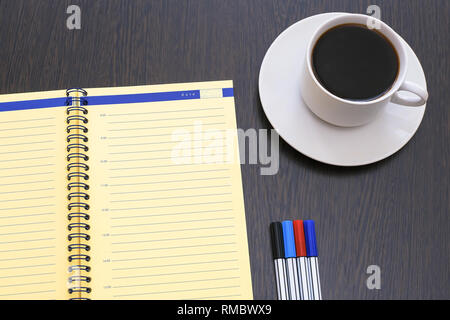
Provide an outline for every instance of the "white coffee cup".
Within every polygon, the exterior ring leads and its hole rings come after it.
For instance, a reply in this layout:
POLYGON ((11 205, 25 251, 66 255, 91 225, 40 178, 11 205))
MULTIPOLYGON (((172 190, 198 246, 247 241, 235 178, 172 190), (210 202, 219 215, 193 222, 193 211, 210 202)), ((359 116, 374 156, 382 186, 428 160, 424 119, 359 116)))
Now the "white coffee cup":
POLYGON ((307 47, 304 69, 302 73, 301 92, 303 99, 313 113, 323 120, 330 123, 338 126, 349 127, 358 126, 366 124, 373 120, 382 109, 390 102, 409 107, 420 106, 424 105, 428 98, 427 90, 414 83, 405 80, 407 71, 408 59, 406 48, 399 35, 383 22, 367 15, 349 13, 331 19, 320 26, 314 33, 307 47), (397 77, 391 88, 381 96, 371 100, 350 100, 341 98, 333 94, 323 87, 316 77, 313 70, 312 59, 312 53, 317 40, 327 31, 336 26, 344 24, 353 23, 367 25, 369 19, 375 20, 374 25, 380 26, 376 30, 381 33, 392 43, 399 57, 399 69, 397 77), (398 93, 402 91, 406 91, 415 94, 403 95, 398 93))

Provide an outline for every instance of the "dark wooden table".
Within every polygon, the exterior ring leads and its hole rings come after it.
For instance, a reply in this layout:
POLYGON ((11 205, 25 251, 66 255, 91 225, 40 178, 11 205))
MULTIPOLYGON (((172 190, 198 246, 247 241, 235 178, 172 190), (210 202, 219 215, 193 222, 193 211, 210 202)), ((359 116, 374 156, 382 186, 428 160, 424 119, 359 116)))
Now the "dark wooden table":
POLYGON ((99 87, 231 79, 235 81, 237 123, 240 128, 271 128, 259 102, 257 81, 260 65, 266 50, 278 34, 296 21, 318 13, 336 11, 365 13, 369 4, 377 4, 381 9, 382 19, 394 28, 412 47, 421 61, 426 75, 430 97, 424 119, 416 135, 400 152, 376 164, 355 168, 342 168, 325 165, 309 159, 280 141, 280 172, 273 176, 260 176, 258 165, 243 165, 242 170, 254 294, 255 299, 272 299, 276 297, 268 227, 271 221, 289 218, 313 218, 317 225, 323 295, 325 299, 450 299, 450 230, 449 207, 450 152, 449 23, 449 0, 401 0, 397 1, 357 0, 135 0, 0 0, 0 93, 40 91, 75 87, 99 87), (82 30, 70 31, 66 28, 66 9, 71 4, 80 5, 82 13, 82 30), (366 286, 366 267, 373 264, 381 267, 381 290, 368 290, 366 286))

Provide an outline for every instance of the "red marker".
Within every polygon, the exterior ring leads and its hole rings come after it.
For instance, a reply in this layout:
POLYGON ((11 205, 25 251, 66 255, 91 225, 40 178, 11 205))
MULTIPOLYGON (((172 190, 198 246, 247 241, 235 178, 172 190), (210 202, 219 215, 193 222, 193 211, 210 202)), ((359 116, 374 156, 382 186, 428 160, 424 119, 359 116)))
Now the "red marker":
POLYGON ((303 220, 294 220, 293 225, 295 241, 297 260, 297 268, 300 287, 301 300, 312 300, 311 293, 312 295, 312 280, 310 271, 306 260, 307 255, 305 237, 303 225, 303 220))
POLYGON ((303 226, 303 221, 301 220, 295 220, 293 221, 294 233, 295 241, 297 257, 307 257, 305 238, 303 226))

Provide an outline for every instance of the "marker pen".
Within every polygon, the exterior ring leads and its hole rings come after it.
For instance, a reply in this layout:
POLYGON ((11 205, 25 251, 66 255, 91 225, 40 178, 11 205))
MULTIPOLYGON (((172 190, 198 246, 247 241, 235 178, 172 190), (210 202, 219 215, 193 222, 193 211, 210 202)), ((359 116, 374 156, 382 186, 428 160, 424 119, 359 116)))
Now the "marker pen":
POLYGON ((286 273, 288 281, 289 294, 290 300, 300 300, 300 292, 298 276, 296 255, 294 234, 292 221, 282 221, 283 232, 284 244, 286 264, 286 273))
POLYGON ((313 220, 304 220, 303 223, 305 236, 307 255, 307 259, 309 263, 309 267, 311 272, 312 288, 312 300, 322 300, 321 292, 319 271, 318 262, 318 255, 316 242, 315 225, 313 220))
POLYGON ((270 224, 272 246, 272 250, 275 270, 277 290, 277 295, 279 300, 288 300, 289 298, 287 279, 286 275, 286 271, 284 245, 282 224, 279 222, 274 222, 270 224))
POLYGON ((310 293, 312 289, 311 275, 308 276, 309 267, 306 256, 307 256, 304 231, 303 224, 303 220, 294 220, 293 223, 295 242, 296 251, 297 259, 297 268, 299 281, 301 300, 311 300, 310 293))

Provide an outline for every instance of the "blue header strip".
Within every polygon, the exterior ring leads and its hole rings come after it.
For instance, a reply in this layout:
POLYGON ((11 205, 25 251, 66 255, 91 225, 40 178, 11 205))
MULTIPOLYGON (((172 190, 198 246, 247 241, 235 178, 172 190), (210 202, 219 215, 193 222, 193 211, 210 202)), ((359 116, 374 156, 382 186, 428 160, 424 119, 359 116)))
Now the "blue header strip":
POLYGON ((88 105, 98 105, 119 104, 132 103, 153 102, 168 101, 183 100, 200 99, 200 90, 192 90, 190 91, 181 91, 167 92, 149 93, 137 94, 119 95, 83 97, 88 101, 88 105))
MULTIPOLYGON (((119 95, 97 96, 92 96, 82 97, 87 101, 89 106, 96 105, 102 105, 123 104, 134 103, 155 102, 168 101, 185 100, 200 99, 200 90, 190 90, 188 91, 158 92, 154 93, 133 94, 119 95)), ((0 112, 5 111, 10 111, 32 109, 67 106, 67 105, 71 105, 71 97, 67 98, 58 98, 7 102, 0 103, 0 112)), ((223 97, 233 97, 234 95, 233 88, 222 88, 223 97)))
POLYGON ((18 110, 35 109, 42 108, 57 107, 66 106, 71 104, 71 97, 67 98, 56 98, 48 99, 30 100, 24 101, 6 102, 0 103, 0 111, 13 111, 18 110))
POLYGON ((222 88, 223 96, 224 97, 233 97, 234 95, 234 89, 232 88, 224 88, 223 90, 222 88))

